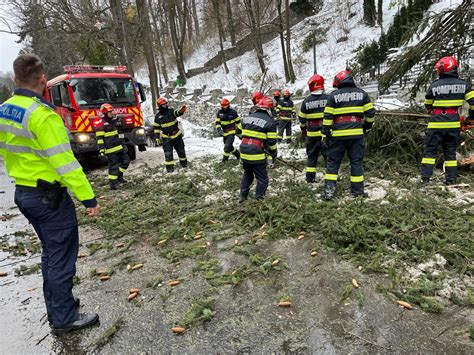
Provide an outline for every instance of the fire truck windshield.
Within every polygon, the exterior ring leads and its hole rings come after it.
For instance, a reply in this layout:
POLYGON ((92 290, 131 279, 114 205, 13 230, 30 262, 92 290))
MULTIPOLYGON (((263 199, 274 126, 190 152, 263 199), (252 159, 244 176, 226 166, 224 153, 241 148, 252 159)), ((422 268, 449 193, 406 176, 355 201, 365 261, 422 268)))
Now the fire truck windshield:
POLYGON ((137 105, 136 95, 132 80, 127 78, 78 78, 72 80, 70 84, 73 90, 75 99, 79 107, 94 107, 99 106, 104 103, 108 103, 119 106, 132 106, 137 105))

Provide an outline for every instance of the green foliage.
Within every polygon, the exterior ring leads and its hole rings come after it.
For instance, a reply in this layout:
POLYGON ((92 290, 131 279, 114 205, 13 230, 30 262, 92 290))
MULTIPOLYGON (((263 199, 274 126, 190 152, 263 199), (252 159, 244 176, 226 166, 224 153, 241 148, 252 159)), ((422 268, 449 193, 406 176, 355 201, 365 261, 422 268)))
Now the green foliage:
POLYGON ((326 33, 327 29, 325 29, 317 27, 317 28, 309 32, 305 37, 302 43, 302 48, 303 52, 307 52, 311 50, 312 50, 314 45, 318 45, 324 43, 326 40, 326 33))
POLYGON ((92 40, 89 38, 82 38, 78 44, 78 50, 88 64, 95 65, 102 65, 107 64, 111 65, 118 64, 118 62, 114 52, 111 48, 103 43, 96 40, 92 40))
POLYGON ((377 15, 376 11, 375 0, 364 0, 363 2, 364 16, 364 22, 369 26, 375 26, 376 16, 377 15))
POLYGON ((12 94, 8 87, 5 85, 0 85, 0 104, 7 100, 7 99, 11 97, 12 94))
POLYGON ((212 319, 216 313, 214 310, 215 298, 211 297, 201 299, 197 299, 193 301, 190 308, 186 313, 183 318, 182 322, 180 324, 186 328, 212 319))

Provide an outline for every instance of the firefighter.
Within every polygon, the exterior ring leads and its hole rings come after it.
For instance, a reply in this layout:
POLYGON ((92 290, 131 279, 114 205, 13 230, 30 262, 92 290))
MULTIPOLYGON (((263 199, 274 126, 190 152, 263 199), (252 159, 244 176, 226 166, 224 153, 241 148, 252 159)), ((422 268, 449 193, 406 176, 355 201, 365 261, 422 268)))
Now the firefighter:
POLYGON ((233 144, 234 142, 236 131, 236 125, 240 123, 240 118, 238 114, 234 109, 230 108, 230 103, 228 99, 224 98, 220 101, 221 109, 217 113, 215 124, 216 129, 219 135, 223 137, 224 146, 224 150, 223 163, 225 163, 229 158, 232 153, 239 161, 240 157, 240 154, 238 150, 234 148, 233 144))
POLYGON ((99 154, 107 157, 108 165, 108 171, 109 185, 111 190, 117 190, 119 184, 127 181, 123 178, 123 174, 129 166, 130 160, 127 147, 123 143, 119 135, 117 128, 117 119, 113 114, 113 106, 107 103, 101 105, 100 109, 101 115, 101 122, 96 128, 97 143, 99 147, 99 154))
POLYGON ((263 95, 261 91, 256 91, 252 93, 251 98, 253 105, 250 109, 249 114, 256 112, 258 102, 262 99, 263 95))
POLYGON ((98 321, 99 315, 78 313, 77 302, 74 298, 72 291, 79 245, 78 223, 74 204, 67 190, 71 190, 79 201, 85 206, 90 217, 99 215, 100 209, 91 186, 80 165, 73 154, 67 132, 61 118, 55 111, 55 107, 42 97, 47 85, 44 65, 35 54, 22 54, 13 62, 15 89, 13 96, 0 105, 0 153, 3 157, 8 175, 15 180, 15 202, 21 212, 33 226, 42 244, 41 266, 43 280, 43 291, 48 320, 51 324, 53 333, 58 335, 90 326, 98 321))
POLYGON ((271 110, 274 106, 272 97, 264 96, 257 104, 256 111, 243 119, 237 127, 237 134, 242 135, 242 141, 240 145, 240 156, 243 166, 244 172, 241 182, 239 203, 245 201, 248 197, 251 184, 255 178, 257 180, 255 197, 259 200, 264 198, 269 182, 267 171, 267 162, 266 153, 275 158, 277 154, 276 129, 276 125, 271 116, 271 110))
POLYGON ((291 99, 291 95, 289 89, 284 89, 283 92, 283 97, 277 104, 276 111, 278 115, 279 122, 278 129, 278 141, 280 142, 283 140, 285 131, 286 131, 286 137, 285 142, 288 143, 291 141, 291 137, 292 131, 291 127, 292 123, 292 119, 296 117, 296 114, 293 101, 291 99))
POLYGON ((365 151, 364 134, 370 130, 374 122, 375 110, 367 93, 356 86, 351 74, 348 70, 343 70, 336 75, 333 82, 333 87, 337 89, 328 95, 324 113, 322 132, 327 149, 327 160, 323 198, 328 201, 335 197, 339 167, 346 152, 350 160, 351 170, 351 192, 354 197, 367 197, 364 188, 363 162, 365 151))
POLYGON ((154 133, 156 137, 162 137, 157 139, 158 144, 162 143, 165 156, 165 164, 167 172, 174 172, 173 148, 177 152, 181 166, 186 169, 188 163, 185 151, 185 147, 182 133, 178 125, 177 117, 182 116, 187 110, 186 105, 182 105, 179 109, 175 110, 169 107, 166 98, 161 97, 157 99, 158 112, 155 116, 155 121, 153 125, 155 128, 154 133))
POLYGON ((324 92, 324 78, 316 73, 308 79, 308 84, 310 95, 306 97, 302 104, 298 115, 300 123, 302 138, 305 139, 307 156, 306 177, 306 181, 309 183, 314 183, 315 181, 317 161, 320 153, 322 150, 322 136, 321 131, 324 114, 324 110, 328 97, 324 92))
POLYGON ((457 70, 458 64, 454 56, 442 57, 436 64, 435 67, 439 78, 432 83, 429 88, 425 98, 425 105, 431 116, 426 133, 424 151, 421 168, 421 176, 423 184, 428 184, 433 172, 437 153, 438 145, 443 147, 445 171, 445 185, 456 184, 457 174, 457 169, 456 150, 460 142, 460 129, 461 125, 460 121, 459 110, 462 106, 464 101, 468 102, 470 106, 469 114, 470 120, 474 120, 474 92, 466 81, 459 79, 457 70))

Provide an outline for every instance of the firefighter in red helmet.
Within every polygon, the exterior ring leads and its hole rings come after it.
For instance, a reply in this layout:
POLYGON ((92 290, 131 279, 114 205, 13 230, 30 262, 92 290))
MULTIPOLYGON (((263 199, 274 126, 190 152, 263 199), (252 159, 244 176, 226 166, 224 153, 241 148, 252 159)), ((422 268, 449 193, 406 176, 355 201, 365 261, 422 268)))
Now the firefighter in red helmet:
POLYGON ((243 166, 244 172, 241 182, 239 203, 245 201, 248 197, 251 185, 255 178, 257 181, 255 199, 263 199, 269 183, 267 168, 267 153, 275 158, 277 153, 276 130, 276 126, 275 122, 271 116, 271 110, 274 105, 273 99, 268 96, 264 96, 257 104, 256 111, 248 116, 243 118, 237 129, 237 134, 242 135, 242 141, 240 145, 240 156, 243 166))
POLYGON ((291 99, 291 95, 290 90, 286 89, 282 91, 283 97, 277 104, 276 109, 278 116, 279 123, 278 126, 278 141, 282 141, 286 131, 286 137, 285 142, 289 143, 291 141, 292 127, 292 119, 296 117, 296 113, 293 101, 291 99))
MULTIPOLYGON (((174 172, 173 148, 177 152, 181 166, 186 169, 188 163, 186 155, 182 132, 179 127, 177 118, 183 115, 187 110, 186 105, 182 105, 179 109, 174 110, 168 106, 168 102, 166 98, 161 97, 157 99, 158 112, 155 116, 154 127, 154 133, 156 137, 161 137, 165 158, 166 172, 174 172)), ((160 138, 156 138, 158 143, 160 138)))
POLYGON ((367 197, 364 188, 363 161, 365 154, 364 134, 370 130, 374 121, 375 109, 367 93, 356 86, 351 74, 348 70, 343 70, 336 75, 333 81, 333 86, 337 89, 328 95, 327 101, 324 112, 322 131, 327 147, 327 158, 324 190, 322 195, 325 200, 332 200, 335 196, 339 169, 343 158, 346 152, 350 160, 351 172, 350 180, 351 184, 351 192, 354 197, 367 197))
MULTIPOLYGON (((305 139, 307 156, 306 176, 306 180, 309 184, 315 182, 316 170, 317 162, 319 155, 322 151, 322 136, 321 132, 325 106, 327 101, 327 96, 324 92, 324 79, 321 75, 315 74, 308 79, 308 84, 310 95, 304 99, 298 115, 303 139, 305 139)), ((326 155, 324 151, 322 155, 326 155)))
POLYGON ((109 185, 111 190, 116 190, 120 183, 126 183, 126 181, 123 177, 123 174, 129 166, 130 160, 127 147, 119 136, 117 128, 117 120, 113 114, 113 106, 105 102, 100 108, 101 118, 101 123, 94 126, 96 131, 97 141, 99 149, 99 153, 106 156, 108 161, 108 171, 109 185))
POLYGON ((220 102, 221 109, 217 111, 217 116, 215 122, 215 126, 219 136, 223 137, 224 146, 224 150, 223 163, 225 163, 229 158, 232 153, 239 161, 240 157, 240 153, 233 145, 234 141, 236 132, 236 127, 240 122, 240 118, 238 114, 235 110, 230 107, 230 102, 227 98, 223 98, 220 102))
POLYGON ((421 175, 423 184, 428 184, 433 172, 437 154, 438 146, 443 146, 445 174, 445 184, 455 184, 457 177, 457 169, 456 150, 460 141, 460 131, 461 125, 459 111, 465 100, 469 103, 469 120, 474 121, 474 91, 471 90, 470 84, 458 77, 458 64, 455 58, 451 56, 447 56, 438 60, 434 67, 438 75, 438 79, 431 84, 425 98, 425 105, 431 116, 425 138, 425 142, 424 151, 421 168, 421 175))

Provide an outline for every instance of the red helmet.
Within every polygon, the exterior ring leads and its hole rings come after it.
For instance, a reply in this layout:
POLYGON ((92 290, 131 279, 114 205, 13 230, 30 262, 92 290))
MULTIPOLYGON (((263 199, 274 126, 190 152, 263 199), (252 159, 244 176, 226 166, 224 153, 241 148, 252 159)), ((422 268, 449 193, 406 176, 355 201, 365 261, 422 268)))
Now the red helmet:
POLYGON ((261 100, 263 96, 262 92, 259 91, 255 91, 253 94, 252 92, 251 99, 254 105, 258 105, 256 104, 261 100))
POLYGON ((227 98, 223 98, 220 102, 221 107, 224 108, 228 108, 230 106, 230 102, 227 98))
POLYGON ((312 92, 318 90, 324 89, 324 79, 321 75, 315 74, 314 75, 310 77, 308 81, 309 91, 312 92))
POLYGON ((338 72, 334 78, 333 83, 333 87, 336 88, 345 80, 352 77, 350 71, 346 69, 347 70, 340 71, 339 74, 338 72))
POLYGON ((104 115, 108 112, 114 111, 113 110, 113 106, 111 104, 105 103, 103 104, 102 104, 100 108, 100 112, 104 114, 104 115))
POLYGON ((158 98, 156 102, 157 106, 163 106, 168 104, 168 102, 166 98, 162 97, 161 97, 159 98, 158 98))
POLYGON ((274 91, 273 95, 274 97, 277 96, 277 97, 281 96, 281 92, 279 90, 275 90, 277 91, 274 91))
POLYGON ((259 107, 257 108, 268 109, 272 109, 274 106, 274 101, 271 97, 267 96, 265 96, 261 98, 257 105, 259 107))
POLYGON ((289 90, 288 89, 284 89, 286 90, 283 90, 283 96, 285 97, 289 97, 291 95, 289 90))
POLYGON ((457 69, 458 68, 458 64, 456 60, 453 56, 447 56, 438 60, 434 67, 439 75, 442 73, 447 73, 457 69))

